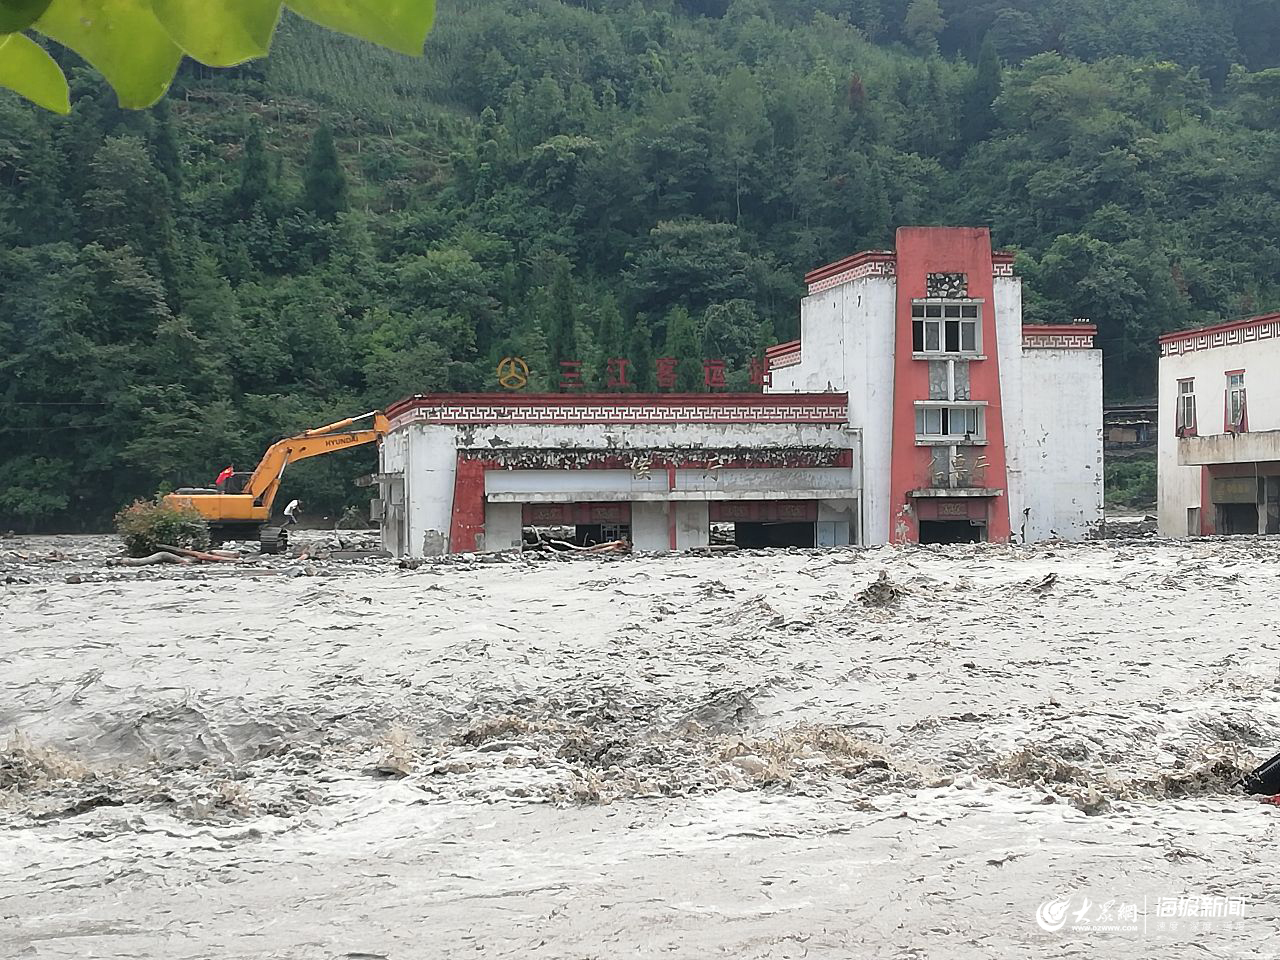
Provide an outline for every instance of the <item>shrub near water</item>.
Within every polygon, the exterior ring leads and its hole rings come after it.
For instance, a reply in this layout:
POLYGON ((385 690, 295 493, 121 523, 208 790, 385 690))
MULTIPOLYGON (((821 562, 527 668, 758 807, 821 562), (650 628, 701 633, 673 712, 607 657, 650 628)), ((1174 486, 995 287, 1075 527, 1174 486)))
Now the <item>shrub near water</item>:
POLYGON ((208 524, 202 515, 192 507, 178 506, 158 501, 139 500, 120 511, 115 518, 116 529, 123 541, 130 556, 139 557, 155 553, 160 544, 200 550, 206 549, 210 543, 208 524))

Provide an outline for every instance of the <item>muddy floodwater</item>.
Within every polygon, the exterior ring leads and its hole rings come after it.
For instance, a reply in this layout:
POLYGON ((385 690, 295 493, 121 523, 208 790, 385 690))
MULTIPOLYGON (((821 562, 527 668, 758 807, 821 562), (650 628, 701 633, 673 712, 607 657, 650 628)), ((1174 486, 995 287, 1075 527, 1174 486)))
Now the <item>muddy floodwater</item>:
POLYGON ((113 543, 94 538, 0 539, 0 956, 31 958, 856 958, 1243 958, 1280 956, 1280 808, 1241 794, 1237 779, 1280 748, 1280 543, 1257 539, 737 553, 716 556, 462 559, 402 569, 392 560, 289 559, 211 566, 107 567, 113 543))

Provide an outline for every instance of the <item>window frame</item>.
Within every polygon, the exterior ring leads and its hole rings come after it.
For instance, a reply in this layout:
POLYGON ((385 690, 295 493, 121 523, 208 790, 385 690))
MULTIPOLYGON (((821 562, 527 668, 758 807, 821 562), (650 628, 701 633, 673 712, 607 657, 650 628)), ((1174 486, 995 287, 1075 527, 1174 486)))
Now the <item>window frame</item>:
POLYGON ((985 301, 979 299, 959 298, 917 298, 911 302, 913 354, 927 358, 950 357, 976 358, 982 356, 982 312, 985 301), (967 339, 972 343, 969 347, 964 346, 967 339))
POLYGON ((953 402, 923 401, 915 404, 915 426, 917 443, 922 445, 945 444, 972 445, 986 445, 986 404, 974 402, 953 402), (958 433, 954 432, 957 414, 963 414, 965 428, 972 422, 974 430, 965 429, 958 433), (930 420, 934 420, 937 432, 931 432, 930 420))
POLYGON ((1247 393, 1245 381, 1245 369, 1225 371, 1226 381, 1226 388, 1224 414, 1225 430, 1232 432, 1240 432, 1246 429, 1247 405, 1247 393))
POLYGON ((1195 378, 1182 378, 1177 381, 1178 389, 1175 412, 1175 428, 1177 436, 1197 436, 1197 417, 1195 387, 1195 378))

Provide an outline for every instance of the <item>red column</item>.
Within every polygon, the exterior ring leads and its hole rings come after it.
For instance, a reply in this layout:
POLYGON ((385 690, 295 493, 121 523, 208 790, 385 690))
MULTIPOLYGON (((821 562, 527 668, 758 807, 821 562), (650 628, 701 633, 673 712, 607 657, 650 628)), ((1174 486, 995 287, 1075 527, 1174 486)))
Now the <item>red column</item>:
POLYGON ((913 359, 912 300, 926 297, 928 273, 966 273, 969 298, 983 300, 981 355, 987 359, 970 362, 971 397, 976 401, 986 401, 985 424, 987 445, 977 450, 987 461, 984 486, 1001 490, 1001 495, 991 498, 988 513, 988 539, 1007 542, 1011 534, 1006 485, 1006 460, 999 372, 990 231, 985 228, 940 228, 914 227, 897 230, 897 295, 895 326, 895 373, 892 429, 889 526, 891 542, 916 541, 920 533, 911 491, 931 485, 931 448, 915 446, 915 401, 928 399, 928 361, 913 359))
POLYGON ((485 491, 484 478, 485 470, 496 468, 497 462, 470 457, 460 451, 457 456, 454 497, 450 529, 450 553, 469 552, 477 550, 477 535, 483 533, 485 520, 485 491))

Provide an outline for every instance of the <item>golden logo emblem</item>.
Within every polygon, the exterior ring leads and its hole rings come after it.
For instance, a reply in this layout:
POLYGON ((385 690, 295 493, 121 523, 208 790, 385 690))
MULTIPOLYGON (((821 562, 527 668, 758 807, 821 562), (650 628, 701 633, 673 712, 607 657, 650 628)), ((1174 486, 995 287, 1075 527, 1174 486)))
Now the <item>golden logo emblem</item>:
POLYGON ((514 357, 505 357, 497 364, 497 375, 499 384, 506 389, 515 390, 523 388, 528 383, 529 367, 524 358, 514 357))

